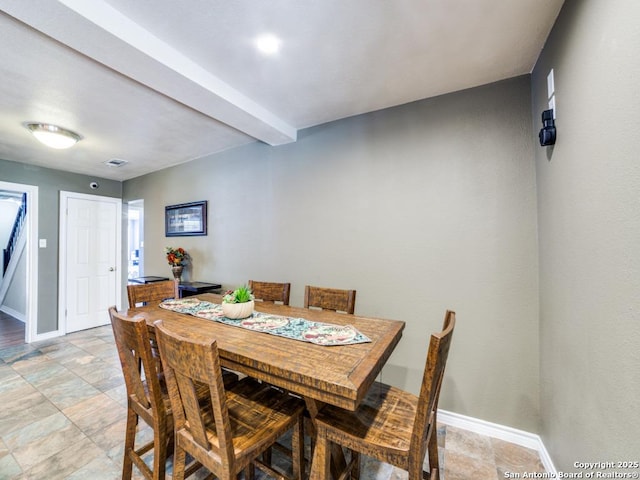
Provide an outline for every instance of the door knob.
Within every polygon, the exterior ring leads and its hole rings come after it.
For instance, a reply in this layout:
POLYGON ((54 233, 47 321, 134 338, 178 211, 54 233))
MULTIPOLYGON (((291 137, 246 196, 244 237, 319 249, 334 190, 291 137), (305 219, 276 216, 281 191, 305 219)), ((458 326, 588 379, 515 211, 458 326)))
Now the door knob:
POLYGON ((110 267, 109 270, 110 271, 114 271, 115 270, 114 267, 110 267))

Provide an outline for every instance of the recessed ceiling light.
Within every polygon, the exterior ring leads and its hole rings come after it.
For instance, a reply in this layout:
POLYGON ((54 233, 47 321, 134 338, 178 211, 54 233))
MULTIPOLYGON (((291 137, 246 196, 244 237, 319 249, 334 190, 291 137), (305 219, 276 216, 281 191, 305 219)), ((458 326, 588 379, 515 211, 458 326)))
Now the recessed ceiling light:
POLYGON ((26 122, 22 124, 42 143, 52 148, 59 149, 64 149, 69 148, 83 138, 80 134, 55 125, 43 123, 31 122, 26 122))
POLYGON ((273 34, 266 34, 261 36, 256 39, 256 45, 259 51, 263 53, 268 55, 272 55, 278 52, 280 48, 281 44, 281 40, 273 34))

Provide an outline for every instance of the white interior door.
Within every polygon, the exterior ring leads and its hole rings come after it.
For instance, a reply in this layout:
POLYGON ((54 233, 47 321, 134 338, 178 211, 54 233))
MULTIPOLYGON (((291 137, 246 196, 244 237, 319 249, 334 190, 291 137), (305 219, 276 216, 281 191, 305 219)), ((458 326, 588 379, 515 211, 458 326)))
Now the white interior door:
POLYGON ((117 266, 120 255, 120 215, 121 203, 119 199, 64 192, 64 201, 61 193, 61 208, 65 208, 60 218, 66 218, 65 233, 61 242, 61 271, 64 270, 64 298, 61 312, 63 315, 64 329, 67 333, 91 328, 109 323, 108 308, 113 305, 119 306, 120 276, 117 266))

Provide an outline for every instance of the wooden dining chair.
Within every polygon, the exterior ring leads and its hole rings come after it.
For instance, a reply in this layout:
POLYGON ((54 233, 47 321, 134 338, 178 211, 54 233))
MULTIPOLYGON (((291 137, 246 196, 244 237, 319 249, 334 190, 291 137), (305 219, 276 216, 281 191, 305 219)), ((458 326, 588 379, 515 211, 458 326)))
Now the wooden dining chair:
MULTIPOLYGON (((154 302, 159 303, 168 298, 179 298, 178 288, 179 282, 176 280, 167 280, 169 281, 154 282, 146 284, 131 284, 127 285, 127 289, 129 304, 129 308, 135 308, 137 304, 141 303, 144 305, 150 302, 154 302)), ((224 380, 226 384, 235 383, 239 377, 237 373, 227 369, 223 369, 224 380)), ((151 334, 152 353, 159 363, 159 354, 154 334, 151 334)), ((159 368, 162 368, 160 364, 159 368)))
POLYGON ((168 281, 155 282, 144 284, 131 284, 127 285, 127 291, 129 304, 129 308, 134 308, 138 303, 159 302, 169 298, 179 298, 178 286, 178 282, 174 280, 166 280, 168 281))
POLYGON ((253 294, 255 299, 271 303, 280 302, 284 305, 289 305, 291 283, 262 282, 260 281, 249 280, 248 285, 253 294))
POLYGON ((354 314, 355 306, 356 290, 346 290, 309 286, 305 286, 304 304, 304 308, 315 307, 328 310, 345 312, 349 314, 354 314))
POLYGON ((349 470, 353 480, 359 479, 360 453, 407 471, 409 480, 439 480, 439 470, 436 417, 440 390, 455 323, 455 313, 447 310, 442 332, 431 335, 425 368, 419 397, 394 387, 380 383, 374 383, 356 411, 352 412, 328 405, 323 408, 315 418, 317 435, 312 468, 313 480, 326 479, 330 464, 330 448, 333 443, 351 450, 351 458, 346 470, 340 478, 349 478, 349 470), (423 462, 428 452, 429 472, 423 472, 423 462))
MULTIPOLYGON (((131 317, 118 313, 116 307, 109 307, 109 314, 127 391, 127 416, 122 479, 132 479, 132 468, 134 464, 147 480, 164 479, 166 460, 173 440, 173 415, 159 355, 154 353, 155 335, 151 335, 149 328, 144 317, 131 317), (153 429, 155 439, 135 449, 135 438, 139 417, 153 429), (153 449, 153 469, 150 469, 141 457, 153 449)), ((223 376, 225 385, 230 386, 239 381, 236 373, 225 371, 223 376)), ((198 398, 205 398, 208 393, 208 387, 198 384, 197 393, 198 398)))
POLYGON ((245 472, 245 478, 254 478, 254 465, 269 475, 281 479, 287 477, 259 459, 261 455, 269 450, 279 437, 292 429, 293 479, 302 480, 303 447, 302 416, 305 408, 303 401, 250 377, 245 377, 229 389, 225 387, 222 381, 220 360, 216 341, 199 341, 182 337, 169 330, 159 319, 155 324, 157 338, 164 367, 175 423, 175 445, 173 471, 173 480, 183 480, 187 453, 220 480, 235 480, 239 472, 245 472), (203 409, 194 394, 194 385, 197 381, 209 386, 210 400, 203 409))
POLYGON ((161 384, 157 364, 151 352, 151 343, 145 318, 139 317, 132 318, 118 313, 114 305, 108 309, 124 377, 127 394, 127 414, 122 479, 132 479, 132 468, 134 464, 147 480, 164 479, 167 451, 173 435, 173 424, 170 403, 166 388, 161 384), (135 447, 136 429, 140 418, 153 429, 154 437, 152 441, 138 448, 135 447), (149 468, 141 457, 153 448, 153 470, 149 468))

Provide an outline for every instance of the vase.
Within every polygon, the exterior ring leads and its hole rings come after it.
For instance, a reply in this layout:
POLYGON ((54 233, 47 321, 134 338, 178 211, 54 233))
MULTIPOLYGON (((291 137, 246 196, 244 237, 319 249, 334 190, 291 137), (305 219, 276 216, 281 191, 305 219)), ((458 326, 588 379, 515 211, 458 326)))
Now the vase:
POLYGON ((183 271, 183 267, 182 265, 179 265, 175 266, 171 266, 174 278, 180 280, 183 271))
POLYGON ((225 317, 231 319, 240 319, 247 318, 251 316, 254 310, 254 300, 250 300, 252 301, 241 303, 222 303, 222 310, 225 317))

